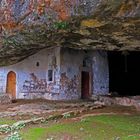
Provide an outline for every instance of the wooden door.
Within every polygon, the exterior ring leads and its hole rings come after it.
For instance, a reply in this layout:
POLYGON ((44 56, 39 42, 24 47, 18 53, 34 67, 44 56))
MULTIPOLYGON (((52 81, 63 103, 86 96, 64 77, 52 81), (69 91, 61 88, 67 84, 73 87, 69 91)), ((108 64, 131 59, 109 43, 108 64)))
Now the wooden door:
POLYGON ((16 97, 16 73, 12 71, 8 73, 7 78, 7 82, 6 91, 14 100, 16 97))
POLYGON ((89 97, 89 72, 87 72, 83 71, 82 74, 82 84, 81 82, 82 86, 81 84, 82 90, 81 88, 82 92, 81 90, 81 95, 82 99, 88 99, 89 97))

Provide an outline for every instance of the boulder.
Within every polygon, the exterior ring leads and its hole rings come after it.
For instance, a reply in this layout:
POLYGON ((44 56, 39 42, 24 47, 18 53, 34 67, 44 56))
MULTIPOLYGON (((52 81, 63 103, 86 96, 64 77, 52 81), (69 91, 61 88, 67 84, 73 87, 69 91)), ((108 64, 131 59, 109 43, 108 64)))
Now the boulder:
POLYGON ((0 104, 7 104, 12 103, 12 100, 8 94, 0 94, 0 104))

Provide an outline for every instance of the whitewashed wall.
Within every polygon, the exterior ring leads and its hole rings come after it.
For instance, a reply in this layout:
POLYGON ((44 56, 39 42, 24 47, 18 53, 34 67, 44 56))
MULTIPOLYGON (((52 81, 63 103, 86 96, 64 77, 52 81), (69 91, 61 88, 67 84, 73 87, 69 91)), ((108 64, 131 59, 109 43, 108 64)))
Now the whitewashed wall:
POLYGON ((96 51, 93 57, 93 94, 96 95, 104 95, 109 93, 109 72, 108 59, 107 52, 101 51, 96 51))
POLYGON ((91 51, 76 50, 64 48, 62 48, 61 53, 61 67, 60 65, 61 72, 60 89, 62 98, 65 99, 80 99, 81 97, 81 72, 86 70, 90 72, 90 95, 104 95, 108 93, 109 91, 109 76, 108 61, 107 52, 101 51, 91 51), (83 60, 88 58, 89 68, 84 68, 83 65, 83 60), (91 69, 90 67, 91 64, 91 69))
POLYGON ((14 65, 9 66, 0 68, 0 92, 1 94, 6 92, 7 75, 10 71, 14 71, 16 74, 16 98, 25 98, 29 99, 38 98, 44 98, 54 100, 59 100, 66 99, 64 100, 77 99, 81 99, 81 73, 85 68, 83 65, 83 60, 87 59, 88 61, 87 65, 90 67, 85 69, 91 73, 90 74, 90 95, 97 95, 104 94, 108 93, 109 89, 109 75, 108 64, 107 53, 102 51, 91 51, 77 50, 65 48, 53 48, 51 49, 45 49, 41 51, 14 65), (53 80, 48 82, 48 72, 49 68, 53 70, 53 80), (40 64, 37 67, 37 61, 40 64))
POLYGON ((11 71, 14 71, 16 74, 16 97, 19 98, 36 98, 43 97, 50 98, 51 100, 52 94, 58 94, 59 92, 59 84, 60 60, 60 48, 55 48, 53 49, 45 49, 36 54, 31 56, 24 60, 14 65, 9 66, 0 68, 0 93, 5 93, 6 91, 7 74, 11 71), (47 77, 48 79, 48 69, 53 69, 54 77, 53 81, 50 82, 49 83, 47 77), (36 66, 36 63, 39 62, 39 66, 36 66), (57 62, 53 62, 55 58, 56 61, 57 62), (32 83, 32 87, 31 85, 32 83))

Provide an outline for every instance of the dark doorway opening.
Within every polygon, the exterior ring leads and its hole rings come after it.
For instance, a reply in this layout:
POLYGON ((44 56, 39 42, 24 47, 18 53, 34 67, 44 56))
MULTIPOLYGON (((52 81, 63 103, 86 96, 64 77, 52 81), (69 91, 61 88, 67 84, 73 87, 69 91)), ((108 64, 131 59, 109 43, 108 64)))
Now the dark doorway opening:
POLYGON ((110 92, 116 92, 121 96, 129 96, 140 95, 140 52, 108 52, 109 68, 109 86, 110 92))
POLYGON ((81 93, 81 98, 84 99, 88 99, 89 97, 89 72, 83 71, 82 72, 82 81, 81 85, 82 83, 81 88, 82 86, 81 93))

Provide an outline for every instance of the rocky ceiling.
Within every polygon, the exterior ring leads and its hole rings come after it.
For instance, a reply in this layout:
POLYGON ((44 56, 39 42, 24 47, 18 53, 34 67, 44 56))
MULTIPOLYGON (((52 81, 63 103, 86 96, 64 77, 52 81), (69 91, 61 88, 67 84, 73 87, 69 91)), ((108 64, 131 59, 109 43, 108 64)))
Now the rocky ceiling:
POLYGON ((35 53, 41 49, 49 47, 59 46, 64 47, 68 47, 76 49, 87 49, 91 50, 96 49, 105 50, 128 51, 140 51, 140 0, 0 0, 0 64, 1 66, 13 64, 18 62, 35 53))

